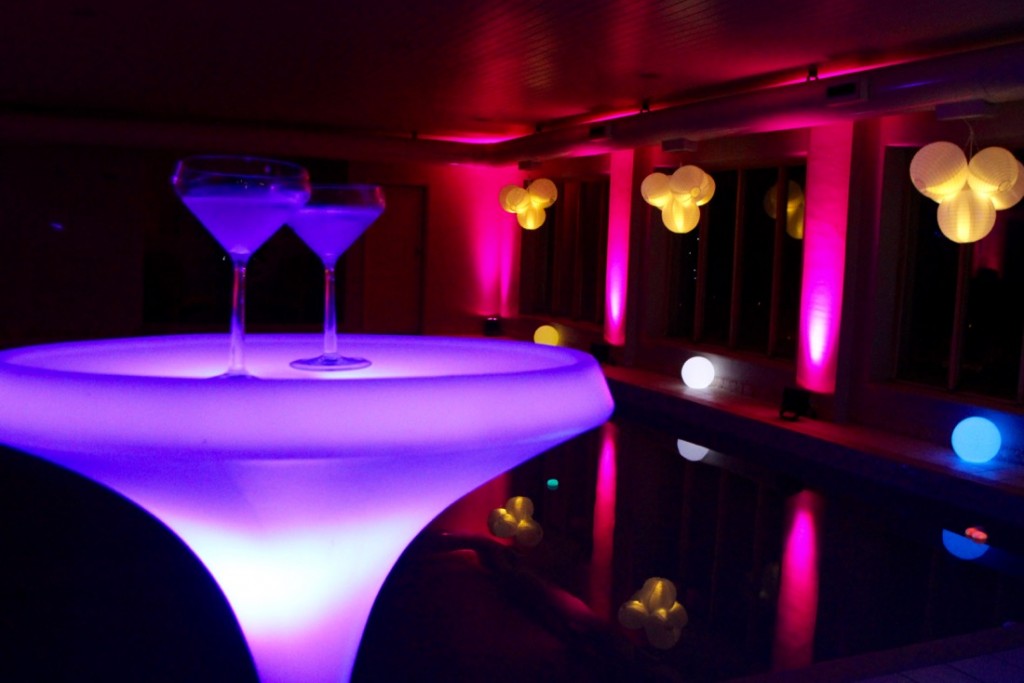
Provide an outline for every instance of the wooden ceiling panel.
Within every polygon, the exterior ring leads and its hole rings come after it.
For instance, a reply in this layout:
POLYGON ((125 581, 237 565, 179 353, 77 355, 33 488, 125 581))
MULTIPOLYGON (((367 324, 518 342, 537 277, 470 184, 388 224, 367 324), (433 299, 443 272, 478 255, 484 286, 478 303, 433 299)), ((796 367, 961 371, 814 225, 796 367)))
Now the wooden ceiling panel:
POLYGON ((233 121, 362 132, 448 136, 511 136, 570 120, 713 94, 731 92, 805 74, 809 65, 840 69, 928 55, 982 44, 1024 40, 1024 3, 1001 0, 905 0, 901 2, 762 0, 441 0, 437 2, 312 0, 302 3, 256 3, 240 0, 180 0, 172 4, 132 0, 10 0, 0 30, 0 106, 10 111, 50 112, 204 122, 233 121))

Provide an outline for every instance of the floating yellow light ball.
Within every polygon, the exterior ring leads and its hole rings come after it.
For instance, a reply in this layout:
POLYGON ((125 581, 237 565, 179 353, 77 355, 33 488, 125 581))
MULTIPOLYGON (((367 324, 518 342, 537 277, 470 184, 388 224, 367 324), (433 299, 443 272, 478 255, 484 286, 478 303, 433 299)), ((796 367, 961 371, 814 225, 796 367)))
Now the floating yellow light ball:
POLYGON ((700 216, 699 207, 691 200, 674 194, 662 209, 662 220, 666 228, 675 233, 684 234, 693 230, 699 223, 700 216))
POLYGON ((690 232, 699 224, 700 216, 699 207, 707 203, 713 197, 716 186, 713 178, 695 165, 687 165, 679 168, 670 176, 657 172, 650 174, 642 181, 640 190, 644 200, 653 207, 661 209, 663 225, 670 231, 681 234, 690 232))
POLYGON ((716 188, 715 182, 711 175, 705 173, 701 183, 699 196, 696 198, 695 202, 698 206, 702 206, 708 203, 714 195, 716 188))
POLYGON ((976 242, 986 236, 994 227, 996 210, 990 198, 981 194, 970 188, 965 188, 955 195, 943 199, 938 208, 938 224, 943 234, 953 242, 962 243, 976 242))
POLYGON ((913 184, 921 193, 938 202, 945 197, 958 193, 966 184, 968 177, 968 163, 964 152, 955 144, 948 142, 934 142, 925 146, 914 155, 910 167, 910 173, 913 184))
POLYGON ((519 224, 523 229, 530 230, 535 230, 543 224, 546 218, 545 210, 529 203, 524 210, 517 212, 517 219, 519 224))
POLYGON ((1013 186, 1006 190, 993 193, 990 197, 996 210, 1004 210, 1010 208, 1020 202, 1024 195, 1024 164, 1017 162, 1018 171, 1016 181, 1013 186))
POLYGON ((910 168, 911 179, 918 190, 938 203, 938 223, 941 231, 949 239, 958 243, 970 243, 984 238, 994 227, 996 211, 1012 207, 1024 197, 1024 167, 1008 150, 998 147, 985 148, 973 156, 969 163, 959 147, 950 142, 935 142, 923 147, 913 157, 910 168))
MULTIPOLYGON (((803 191, 799 184, 791 180, 787 186, 786 213, 786 234, 795 239, 802 239, 804 234, 805 198, 803 191)), ((764 207, 766 212, 772 219, 776 219, 777 186, 768 190, 764 199, 764 207)))
POLYGON ((504 210, 510 213, 516 213, 527 208, 530 201, 529 195, 526 189, 515 185, 507 185, 499 192, 499 200, 501 205, 504 210))
POLYGON ((990 147, 982 150, 972 157, 969 163, 968 184, 975 192, 985 195, 990 195, 997 192, 1004 192, 1013 187, 1017 180, 1018 172, 1018 162, 1011 152, 1001 147, 990 147))
POLYGON ((560 335, 558 331, 554 326, 548 325, 542 325, 535 330, 533 338, 535 343, 546 345, 558 346, 560 339, 560 335))
POLYGON ((692 165, 687 165, 681 167, 674 172, 670 178, 669 186, 674 195, 689 195, 694 201, 700 197, 703 183, 704 173, 699 167, 692 165))
POLYGON ((527 191, 529 193, 531 202, 536 208, 544 209, 550 206, 556 201, 558 195, 556 185, 549 179, 542 178, 534 181, 528 186, 527 191))
POLYGON ((657 208, 662 208, 672 200, 672 193, 669 186, 669 177, 662 173, 657 172, 649 175, 642 181, 641 188, 641 194, 644 200, 649 204, 657 208))
POLYGON ((517 214, 518 222, 525 230, 534 230, 540 227, 546 220, 545 209, 553 204, 558 198, 557 188, 551 180, 542 178, 534 181, 526 188, 515 185, 506 185, 499 191, 499 203, 504 211, 517 214))

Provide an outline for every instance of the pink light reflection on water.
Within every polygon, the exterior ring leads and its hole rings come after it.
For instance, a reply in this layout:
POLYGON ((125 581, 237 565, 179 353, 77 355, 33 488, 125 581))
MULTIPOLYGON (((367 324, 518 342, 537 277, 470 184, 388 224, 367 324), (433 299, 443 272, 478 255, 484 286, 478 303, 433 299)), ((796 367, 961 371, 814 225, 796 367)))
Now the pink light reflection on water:
POLYGON ((784 670, 809 666, 813 661, 813 647, 817 616, 819 577, 818 570, 819 550, 818 539, 824 500, 819 494, 805 489, 787 501, 784 544, 780 576, 780 583, 772 661, 774 670, 784 670))
POLYGON ((601 617, 609 617, 613 615, 612 600, 613 551, 616 519, 615 515, 617 491, 617 468, 618 428, 610 422, 602 426, 600 455, 595 490, 593 533, 593 547, 591 557, 589 585, 589 603, 592 610, 601 617))
POLYGON ((798 355, 797 360, 797 380, 801 387, 816 392, 829 394, 835 391, 836 373, 843 293, 850 171, 852 152, 853 123, 847 122, 811 129, 806 174, 806 211, 798 355))
POLYGON ((212 335, 62 344, 0 352, 0 442, 78 472, 134 501, 174 530, 205 564, 231 602, 263 682, 348 680, 373 598, 396 558, 421 528, 457 498, 532 456, 606 420, 613 405, 600 369, 590 356, 567 349, 523 343, 422 337, 347 337, 346 345, 374 359, 374 366, 342 380, 324 381, 289 372, 288 362, 318 347, 320 335, 251 335, 253 367, 264 379, 207 379, 206 369, 225 362, 226 336, 212 335))

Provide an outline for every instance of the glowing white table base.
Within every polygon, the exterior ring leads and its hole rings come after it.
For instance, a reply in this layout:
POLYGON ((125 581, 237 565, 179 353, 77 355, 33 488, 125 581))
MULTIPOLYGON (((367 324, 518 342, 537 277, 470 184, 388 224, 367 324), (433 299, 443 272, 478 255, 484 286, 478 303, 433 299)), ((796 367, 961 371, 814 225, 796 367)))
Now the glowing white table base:
POLYGON ((50 345, 0 352, 0 442, 69 468, 126 496, 164 522, 190 546, 215 577, 236 613, 263 683, 348 681, 368 614, 380 587, 398 556, 425 524, 456 499, 509 468, 608 419, 613 405, 600 368, 590 356, 566 349, 502 341, 416 337, 345 337, 345 351, 371 359, 372 367, 343 373, 313 373, 290 369, 289 361, 317 352, 320 335, 250 335, 246 363, 258 379, 208 379, 224 370, 227 338, 219 335, 147 338, 50 345))

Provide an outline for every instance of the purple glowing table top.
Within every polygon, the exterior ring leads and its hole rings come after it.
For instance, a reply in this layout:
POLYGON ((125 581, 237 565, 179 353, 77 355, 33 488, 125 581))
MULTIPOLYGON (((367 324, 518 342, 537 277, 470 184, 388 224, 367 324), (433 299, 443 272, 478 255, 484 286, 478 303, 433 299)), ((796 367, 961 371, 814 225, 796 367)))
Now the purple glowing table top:
POLYGON ((124 495, 160 519, 190 546, 217 580, 234 609, 263 681, 347 681, 373 599, 398 555, 423 526, 457 498, 524 460, 606 421, 613 406, 602 372, 592 357, 569 349, 506 341, 421 337, 346 336, 344 351, 373 360, 369 368, 341 373, 313 373, 289 368, 289 362, 318 351, 321 335, 249 335, 246 364, 258 379, 214 378, 226 365, 227 336, 203 335, 79 342, 15 349, 0 353, 0 442, 67 467, 124 495))

